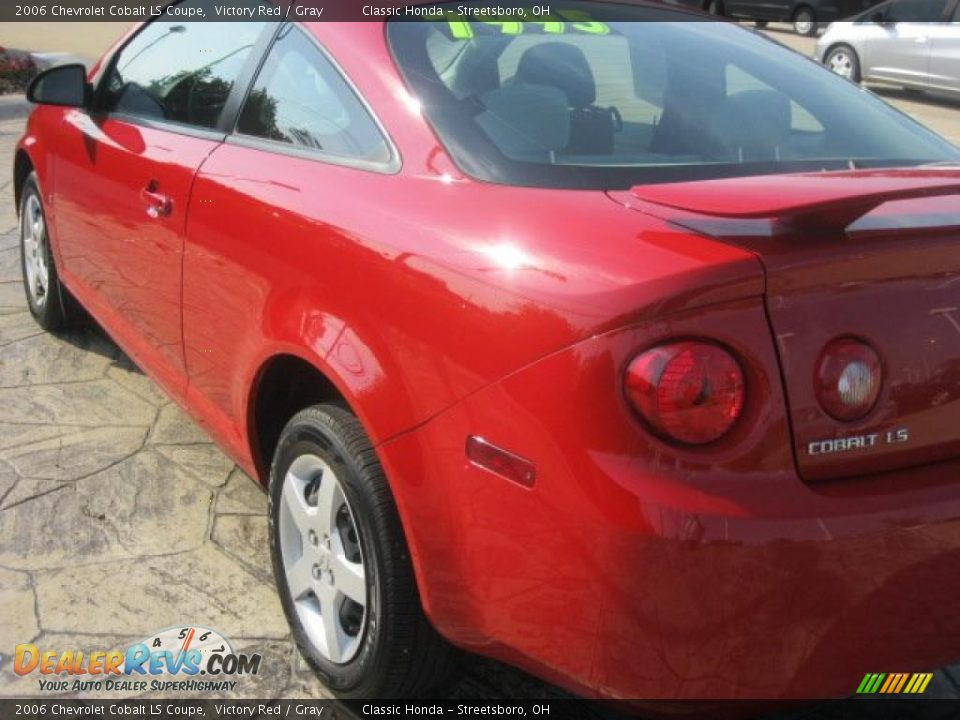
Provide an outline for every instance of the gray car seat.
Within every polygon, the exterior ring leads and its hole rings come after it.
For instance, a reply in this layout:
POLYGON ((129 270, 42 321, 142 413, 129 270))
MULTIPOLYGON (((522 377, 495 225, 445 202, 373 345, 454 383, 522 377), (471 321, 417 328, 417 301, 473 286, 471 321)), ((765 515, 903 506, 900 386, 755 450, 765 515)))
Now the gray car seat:
POLYGON ((541 162, 553 162, 554 154, 566 148, 570 140, 570 116, 566 98, 561 91, 554 87, 519 82, 482 94, 480 101, 484 109, 476 116, 475 121, 506 157, 517 160, 541 162))
POLYGON ((563 153, 571 155, 602 155, 612 153, 614 148, 614 134, 622 124, 616 109, 595 107, 597 94, 595 80, 586 57, 581 49, 571 44, 562 42, 544 42, 529 48, 522 55, 517 68, 516 78, 518 82, 554 87, 562 92, 569 107, 570 138, 567 147, 563 148, 563 153))
POLYGON ((724 147, 728 159, 735 162, 762 161, 774 161, 780 159, 784 143, 791 133, 792 115, 789 97, 772 90, 751 90, 737 93, 728 97, 716 108, 711 119, 710 134, 715 141, 724 147))

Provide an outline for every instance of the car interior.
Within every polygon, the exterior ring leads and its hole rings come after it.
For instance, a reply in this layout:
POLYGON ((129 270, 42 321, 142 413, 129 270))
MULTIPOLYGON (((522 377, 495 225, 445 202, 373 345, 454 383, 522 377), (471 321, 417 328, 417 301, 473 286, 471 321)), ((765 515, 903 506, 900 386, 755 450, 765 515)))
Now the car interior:
POLYGON ((466 43, 451 43, 438 31, 427 43, 431 61, 443 81, 460 102, 475 109, 474 120, 504 155, 515 160, 561 164, 639 164, 768 161, 803 156, 824 139, 823 127, 806 108, 734 65, 668 61, 661 47, 622 36, 479 36, 466 43), (622 71, 630 67, 633 77, 622 71))

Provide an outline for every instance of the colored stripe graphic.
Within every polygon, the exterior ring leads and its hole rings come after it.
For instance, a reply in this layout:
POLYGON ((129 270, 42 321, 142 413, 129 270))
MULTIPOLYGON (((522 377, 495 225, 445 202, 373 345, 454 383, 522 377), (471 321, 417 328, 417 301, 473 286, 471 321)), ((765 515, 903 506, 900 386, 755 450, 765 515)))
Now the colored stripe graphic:
POLYGON ((890 692, 891 687, 896 684, 898 678, 898 674, 889 674, 885 682, 881 687, 879 693, 884 694, 890 692))
POLYGON ((909 672, 900 674, 898 682, 895 688, 892 689, 891 692, 896 693, 900 693, 903 687, 907 681, 910 676, 909 672))
POLYGON ((922 694, 932 679, 932 673, 866 673, 856 690, 856 694, 922 694))

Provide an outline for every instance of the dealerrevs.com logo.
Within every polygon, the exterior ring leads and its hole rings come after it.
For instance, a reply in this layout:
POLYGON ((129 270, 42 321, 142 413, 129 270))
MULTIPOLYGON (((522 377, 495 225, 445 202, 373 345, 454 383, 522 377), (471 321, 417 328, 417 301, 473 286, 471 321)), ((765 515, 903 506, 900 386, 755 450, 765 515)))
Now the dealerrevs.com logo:
POLYGON ((194 691, 201 692, 233 690, 237 684, 233 677, 258 674, 262 655, 236 653, 228 639, 217 631, 197 626, 182 626, 164 629, 122 650, 96 651, 44 649, 28 643, 15 646, 14 671, 21 676, 38 675, 39 690, 52 692, 73 691, 194 691))

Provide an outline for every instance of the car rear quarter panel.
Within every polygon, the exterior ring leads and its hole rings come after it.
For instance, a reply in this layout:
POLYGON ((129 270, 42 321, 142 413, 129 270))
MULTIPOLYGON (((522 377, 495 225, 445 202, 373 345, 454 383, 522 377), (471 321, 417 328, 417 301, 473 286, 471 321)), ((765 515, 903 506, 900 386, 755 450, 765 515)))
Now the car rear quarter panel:
POLYGON ((189 212, 184 267, 184 334, 191 387, 207 402, 222 433, 245 441, 252 386, 264 363, 279 353, 297 354, 326 373, 362 419, 375 444, 415 426, 474 391, 547 354, 596 333, 653 314, 665 314, 734 297, 759 296, 764 289, 760 267, 751 254, 671 229, 656 220, 614 205, 603 193, 536 190, 482 184, 461 178, 403 88, 387 50, 382 27, 359 22, 349 33, 332 34, 325 28, 313 28, 386 127, 400 151, 402 166, 397 174, 356 169, 309 158, 227 143, 212 153, 198 174, 189 212))
POLYGON ((448 182, 409 163, 399 175, 374 173, 227 144, 213 152, 197 177, 189 216, 184 271, 184 333, 190 383, 240 428, 248 413, 249 391, 262 364, 280 352, 299 355, 325 372, 359 414, 375 443, 382 441, 425 420, 465 396, 532 361, 583 338, 655 313, 665 314, 734 297, 762 294, 762 281, 756 261, 748 254, 676 231, 613 204, 602 193, 568 193, 498 187, 468 182, 448 182))

